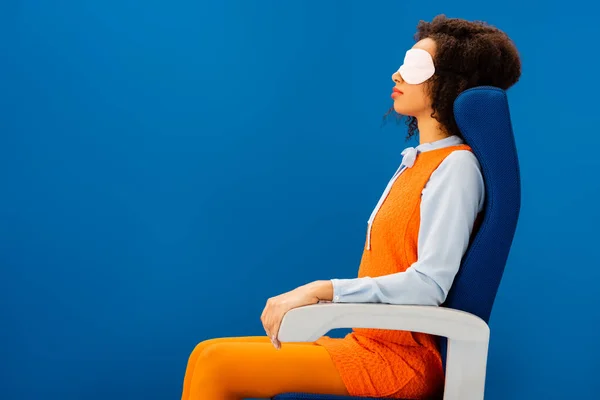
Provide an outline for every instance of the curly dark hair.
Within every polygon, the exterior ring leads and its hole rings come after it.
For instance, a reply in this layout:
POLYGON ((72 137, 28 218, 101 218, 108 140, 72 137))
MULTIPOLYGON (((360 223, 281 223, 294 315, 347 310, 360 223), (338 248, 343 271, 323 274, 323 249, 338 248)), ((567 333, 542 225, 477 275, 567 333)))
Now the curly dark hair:
MULTIPOLYGON (((436 73, 427 83, 432 102, 433 112, 431 116, 441 123, 450 134, 462 137, 455 120, 453 110, 454 101, 461 92, 476 86, 493 86, 506 90, 517 82, 521 75, 521 61, 517 50, 511 39, 502 31, 482 21, 470 21, 438 15, 431 22, 419 21, 414 39, 417 42, 425 38, 432 38, 436 44, 436 53, 434 59, 436 73)), ((408 139, 418 133, 416 117, 408 117, 406 121, 408 128, 408 139)))

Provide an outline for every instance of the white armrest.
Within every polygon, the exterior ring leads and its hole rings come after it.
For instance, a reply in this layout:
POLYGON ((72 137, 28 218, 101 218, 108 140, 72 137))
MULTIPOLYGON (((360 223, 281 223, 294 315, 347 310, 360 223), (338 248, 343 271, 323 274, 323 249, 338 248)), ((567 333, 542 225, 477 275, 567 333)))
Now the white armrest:
POLYGON ((322 303, 293 309, 286 313, 282 321, 278 337, 281 342, 296 342, 315 341, 332 329, 343 328, 370 328, 402 330, 427 333, 459 340, 467 340, 477 342, 487 342, 489 338, 489 329, 487 324, 478 317, 468 313, 441 307, 374 304, 322 303))
POLYGON ((426 333, 448 338, 444 400, 483 400, 490 330, 486 322, 474 315, 465 312, 442 307, 375 304, 354 304, 326 303, 297 308, 287 312, 282 321, 278 337, 281 342, 313 342, 332 329, 343 328, 367 328, 401 330, 426 333))

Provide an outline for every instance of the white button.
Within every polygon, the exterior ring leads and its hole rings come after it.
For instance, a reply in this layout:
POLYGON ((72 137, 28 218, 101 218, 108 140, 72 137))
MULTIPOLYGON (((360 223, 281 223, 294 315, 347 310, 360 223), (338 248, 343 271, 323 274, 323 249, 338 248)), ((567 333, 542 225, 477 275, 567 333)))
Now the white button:
POLYGON ((334 300, 335 298, 335 300, 339 300, 339 296, 335 296, 334 300))

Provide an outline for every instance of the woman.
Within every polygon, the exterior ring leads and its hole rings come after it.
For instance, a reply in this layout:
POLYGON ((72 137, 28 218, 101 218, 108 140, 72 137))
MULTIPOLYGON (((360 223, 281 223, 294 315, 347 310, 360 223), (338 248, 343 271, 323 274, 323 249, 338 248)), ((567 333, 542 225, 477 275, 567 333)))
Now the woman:
POLYGON ((484 202, 484 185, 478 161, 462 139, 453 115, 453 103, 459 93, 474 86, 489 85, 507 89, 520 79, 521 65, 517 50, 505 33, 484 23, 445 18, 442 14, 429 23, 420 21, 415 38, 417 43, 406 54, 403 65, 393 76, 393 111, 408 118, 409 136, 419 133, 420 146, 404 150, 402 163, 385 190, 369 220, 358 278, 317 281, 268 300, 261 318, 268 337, 227 338, 210 340, 200 343, 190 356, 184 382, 182 400, 229 400, 251 397, 270 397, 282 392, 299 392, 397 398, 425 398, 438 395, 443 387, 443 372, 440 354, 434 337, 425 334, 391 330, 357 329, 342 339, 324 337, 313 343, 279 343, 277 335, 283 315, 291 309, 323 301, 363 303, 419 304, 437 306, 444 302, 468 245, 473 228, 484 202))

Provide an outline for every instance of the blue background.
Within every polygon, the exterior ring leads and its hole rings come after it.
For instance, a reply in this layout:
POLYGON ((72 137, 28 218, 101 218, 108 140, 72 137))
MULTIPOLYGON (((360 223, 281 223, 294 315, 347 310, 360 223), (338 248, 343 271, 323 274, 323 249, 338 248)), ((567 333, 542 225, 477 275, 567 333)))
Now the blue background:
POLYGON ((266 298, 312 280, 355 276, 364 239, 365 223, 407 144, 404 125, 381 125, 382 116, 390 106, 391 74, 400 64, 420 18, 429 20, 437 14, 488 21, 509 32, 523 54, 523 79, 509 93, 524 182, 522 216, 491 321, 492 333, 486 399, 541 399, 596 398, 599 354, 597 284, 600 279, 597 226, 599 215, 597 79, 596 74, 598 25, 586 18, 593 13, 583 1, 526 3, 514 0, 484 5, 481 1, 376 2, 352 1, 77 1, 52 2, 6 1, 0 6, 1 45, 0 180, 0 398, 4 400, 55 399, 178 399, 187 356, 197 342, 214 336, 263 335, 259 318, 266 298))

